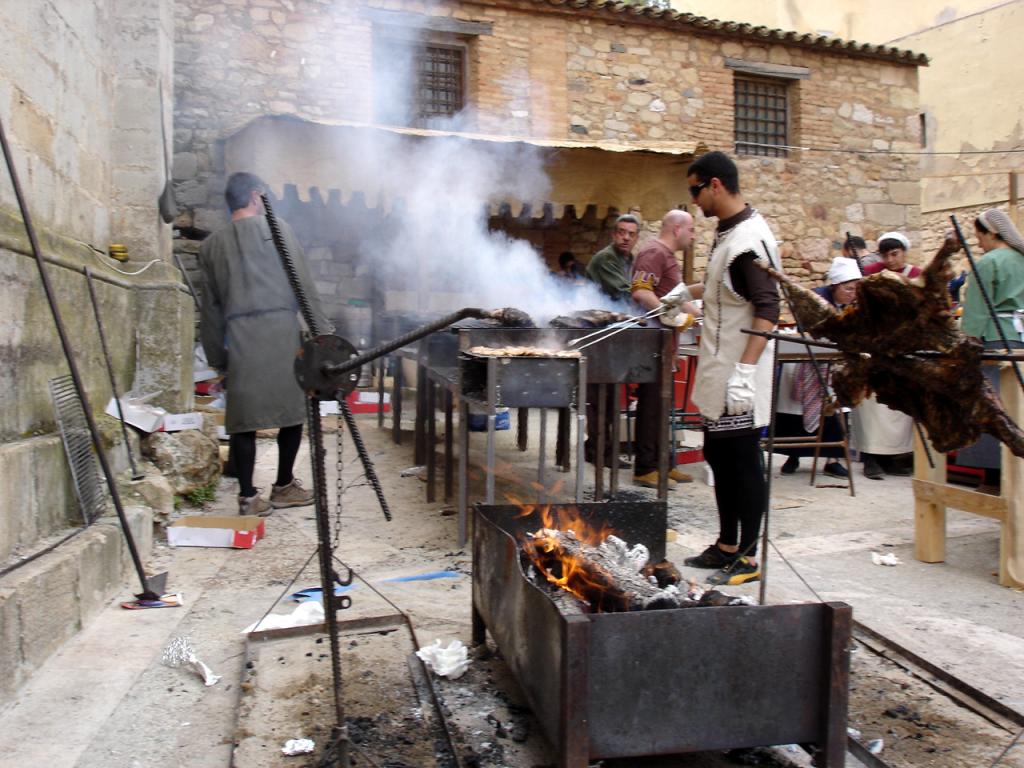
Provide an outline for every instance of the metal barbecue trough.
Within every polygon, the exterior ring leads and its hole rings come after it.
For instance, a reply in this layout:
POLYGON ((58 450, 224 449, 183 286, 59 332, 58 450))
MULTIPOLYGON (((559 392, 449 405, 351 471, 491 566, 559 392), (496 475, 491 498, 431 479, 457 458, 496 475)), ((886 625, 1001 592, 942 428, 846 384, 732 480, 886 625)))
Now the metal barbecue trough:
MULTIPOLYGON (((558 768, 585 768, 593 760, 797 743, 816 754, 816 765, 834 768, 844 765, 852 609, 841 603, 707 607, 620 613, 564 615, 546 591, 524 577, 516 533, 541 527, 540 520, 525 518, 519 507, 478 505, 473 537, 473 640, 480 643, 488 629, 524 692, 549 741, 559 752, 558 768)), ((597 524, 608 522, 624 541, 648 545, 655 560, 664 553, 665 505, 613 503, 577 505, 582 516, 597 524)))

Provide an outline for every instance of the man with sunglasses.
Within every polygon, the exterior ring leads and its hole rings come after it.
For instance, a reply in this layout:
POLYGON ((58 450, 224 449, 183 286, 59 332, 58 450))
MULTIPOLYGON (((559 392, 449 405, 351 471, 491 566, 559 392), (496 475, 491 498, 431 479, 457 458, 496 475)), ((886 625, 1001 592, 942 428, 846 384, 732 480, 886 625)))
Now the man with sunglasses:
POLYGON ((759 433, 770 421, 772 374, 772 344, 764 338, 743 333, 744 328, 771 332, 779 318, 778 290, 774 282, 756 263, 780 267, 776 240, 763 218, 741 196, 737 166, 727 155, 716 151, 700 156, 687 170, 690 195, 705 216, 719 219, 703 283, 690 286, 680 285, 661 298, 664 306, 671 311, 686 301, 703 298, 704 324, 701 338, 693 400, 703 418, 705 458, 713 472, 720 527, 718 540, 699 555, 684 560, 689 567, 716 569, 708 583, 736 585, 760 580, 760 569, 756 561, 757 541, 768 496, 759 433))

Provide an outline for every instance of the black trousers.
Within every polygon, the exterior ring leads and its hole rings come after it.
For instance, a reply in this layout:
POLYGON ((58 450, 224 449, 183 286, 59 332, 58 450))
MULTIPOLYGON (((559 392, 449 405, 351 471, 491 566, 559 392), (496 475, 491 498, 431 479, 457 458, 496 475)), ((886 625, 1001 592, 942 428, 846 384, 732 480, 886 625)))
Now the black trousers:
POLYGON ((767 499, 767 484, 764 472, 759 430, 750 430, 722 435, 714 435, 705 430, 704 457, 714 473, 714 486, 720 525, 719 542, 726 545, 738 545, 740 553, 751 556, 756 555, 761 523, 767 499))
POLYGON ((658 470, 658 445, 661 415, 660 384, 655 382, 637 384, 636 430, 635 447, 635 467, 634 474, 639 477, 658 470))
MULTIPOLYGON (((231 434, 229 442, 230 450, 230 461, 233 465, 239 484, 240 496, 250 497, 256 494, 257 490, 253 485, 253 478, 256 455, 256 431, 231 434)), ((292 481, 293 477, 292 471, 302 439, 303 425, 301 424, 280 428, 277 435, 278 455, 278 471, 275 485, 280 486, 286 485, 292 481)))

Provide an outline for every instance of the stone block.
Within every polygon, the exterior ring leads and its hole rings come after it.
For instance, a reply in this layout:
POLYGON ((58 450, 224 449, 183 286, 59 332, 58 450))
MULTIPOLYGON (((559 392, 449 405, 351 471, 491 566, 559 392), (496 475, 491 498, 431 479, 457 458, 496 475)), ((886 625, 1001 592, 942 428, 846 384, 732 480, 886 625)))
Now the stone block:
POLYGON ((900 182, 889 182, 888 189, 890 200, 897 204, 918 206, 921 202, 921 187, 919 183, 915 181, 904 181, 900 182))
POLYGON ((0 591, 0 706, 12 698, 20 685, 22 677, 21 668, 22 661, 21 654, 21 628, 15 590, 3 587, 0 591))
POLYGON ((175 493, 180 495, 188 493, 216 481, 220 475, 219 455, 216 442, 198 430, 186 430, 179 432, 158 432, 150 435, 143 440, 142 446, 143 454, 157 466, 169 481, 175 493))
POLYGON ((88 531, 66 545, 75 551, 75 559, 78 571, 76 585, 78 595, 80 620, 83 626, 105 608, 114 589, 120 585, 124 578, 121 550, 126 547, 119 523, 115 518, 99 521, 88 531))
POLYGON ((865 214, 868 220, 876 222, 880 225, 888 227, 898 227, 903 226, 906 222, 906 206, 886 203, 867 203, 865 206, 865 214))
POLYGON ((21 625, 23 668, 28 674, 38 668, 57 650, 81 628, 80 606, 76 586, 79 575, 79 552, 61 547, 17 571, 17 601, 21 625))

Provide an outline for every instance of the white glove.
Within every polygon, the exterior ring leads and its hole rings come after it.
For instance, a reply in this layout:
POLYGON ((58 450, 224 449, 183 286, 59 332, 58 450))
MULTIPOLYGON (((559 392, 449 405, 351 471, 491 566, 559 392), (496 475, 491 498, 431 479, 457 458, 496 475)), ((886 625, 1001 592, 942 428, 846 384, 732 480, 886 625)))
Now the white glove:
POLYGON ((695 320, 694 315, 682 311, 680 307, 675 306, 670 308, 659 316, 661 323, 666 326, 672 328, 682 331, 691 327, 695 320))
POLYGON ((693 297, 689 289, 685 284, 681 282, 675 287, 667 293, 660 299, 663 306, 668 308, 677 307, 683 303, 692 301, 693 297))
POLYGON ((734 371, 727 381, 726 388, 726 410, 729 415, 740 415, 750 411, 754 408, 755 388, 754 378, 757 369, 756 365, 736 363, 734 371))

